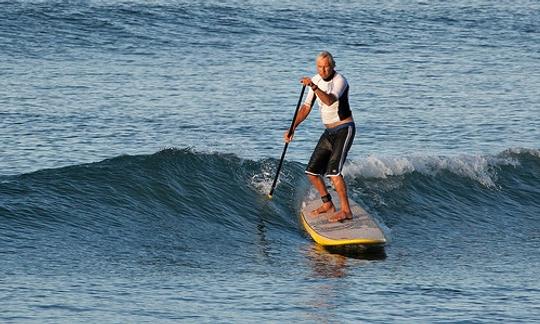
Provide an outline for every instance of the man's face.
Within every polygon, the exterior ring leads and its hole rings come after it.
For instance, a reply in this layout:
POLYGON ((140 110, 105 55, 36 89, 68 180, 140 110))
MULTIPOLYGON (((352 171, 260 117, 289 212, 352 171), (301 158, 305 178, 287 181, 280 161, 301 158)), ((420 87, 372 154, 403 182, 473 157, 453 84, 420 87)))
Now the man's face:
POLYGON ((316 62, 317 70, 319 75, 324 79, 326 79, 331 76, 334 71, 334 69, 331 65, 329 58, 325 57, 321 58, 319 58, 316 62))

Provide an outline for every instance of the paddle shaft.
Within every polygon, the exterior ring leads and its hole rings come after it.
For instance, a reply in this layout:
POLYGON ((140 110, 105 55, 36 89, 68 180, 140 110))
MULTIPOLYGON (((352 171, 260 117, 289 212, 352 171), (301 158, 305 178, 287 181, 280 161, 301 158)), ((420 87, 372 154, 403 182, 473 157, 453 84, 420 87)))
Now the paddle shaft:
MULTIPOLYGON (((271 198, 275 189, 280 172, 289 143, 286 142, 283 149, 274 180, 269 194, 268 195, 269 198, 271 198)), ((288 137, 292 136, 294 126, 299 110, 304 94, 306 86, 305 84, 302 88, 301 92, 295 111, 288 133, 288 137)))

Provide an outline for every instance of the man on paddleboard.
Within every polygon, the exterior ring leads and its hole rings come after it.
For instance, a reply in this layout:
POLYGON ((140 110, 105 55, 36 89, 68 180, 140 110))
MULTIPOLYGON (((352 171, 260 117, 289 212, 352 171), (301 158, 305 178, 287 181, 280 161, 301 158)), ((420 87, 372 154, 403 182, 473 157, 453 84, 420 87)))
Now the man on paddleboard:
POLYGON ((306 99, 299 111, 294 123, 290 138, 288 130, 284 136, 284 141, 288 143, 292 140, 295 128, 305 120, 311 111, 315 101, 317 101, 325 129, 311 157, 305 172, 309 180, 319 193, 322 201, 322 206, 310 212, 313 217, 323 213, 329 212, 333 213, 328 220, 332 222, 342 221, 353 218, 349 203, 346 185, 342 175, 343 165, 355 135, 355 125, 349 105, 348 98, 349 86, 346 79, 339 73, 335 71, 335 62, 330 52, 324 51, 316 57, 316 66, 318 74, 311 78, 305 77, 299 81, 310 88, 306 99), (326 188, 323 176, 330 177, 339 197, 341 209, 337 212, 330 195, 326 188))

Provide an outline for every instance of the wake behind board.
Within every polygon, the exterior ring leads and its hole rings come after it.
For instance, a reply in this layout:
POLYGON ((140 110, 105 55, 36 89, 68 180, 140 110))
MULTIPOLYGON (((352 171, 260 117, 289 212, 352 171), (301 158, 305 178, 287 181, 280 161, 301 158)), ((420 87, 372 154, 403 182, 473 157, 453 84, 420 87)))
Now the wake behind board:
MULTIPOLYGON (((345 247, 349 246, 378 247, 382 246, 386 243, 386 239, 381 228, 373 218, 361 207, 357 203, 350 199, 349 202, 354 219, 341 222, 330 223, 328 220, 332 213, 323 213, 317 216, 311 216, 310 212, 320 206, 322 202, 319 196, 313 192, 309 192, 302 204, 301 218, 304 228, 317 244, 327 247, 345 247)), ((330 190, 334 204, 339 208, 339 201, 336 191, 330 190)))

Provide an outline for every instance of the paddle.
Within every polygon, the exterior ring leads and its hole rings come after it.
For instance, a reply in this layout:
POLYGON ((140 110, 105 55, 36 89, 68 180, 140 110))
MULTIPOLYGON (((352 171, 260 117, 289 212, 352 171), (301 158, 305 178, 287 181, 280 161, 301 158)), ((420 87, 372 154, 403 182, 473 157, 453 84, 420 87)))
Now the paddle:
MULTIPOLYGON (((268 193, 268 198, 271 199, 276 186, 277 182, 280 172, 284 159, 289 143, 285 143, 284 147, 278 166, 274 180, 269 195, 268 193)), ((302 88, 299 100, 298 101, 292 121, 288 132, 288 136, 289 138, 292 134, 294 125, 301 103, 305 90, 306 86, 305 84, 302 88)))

